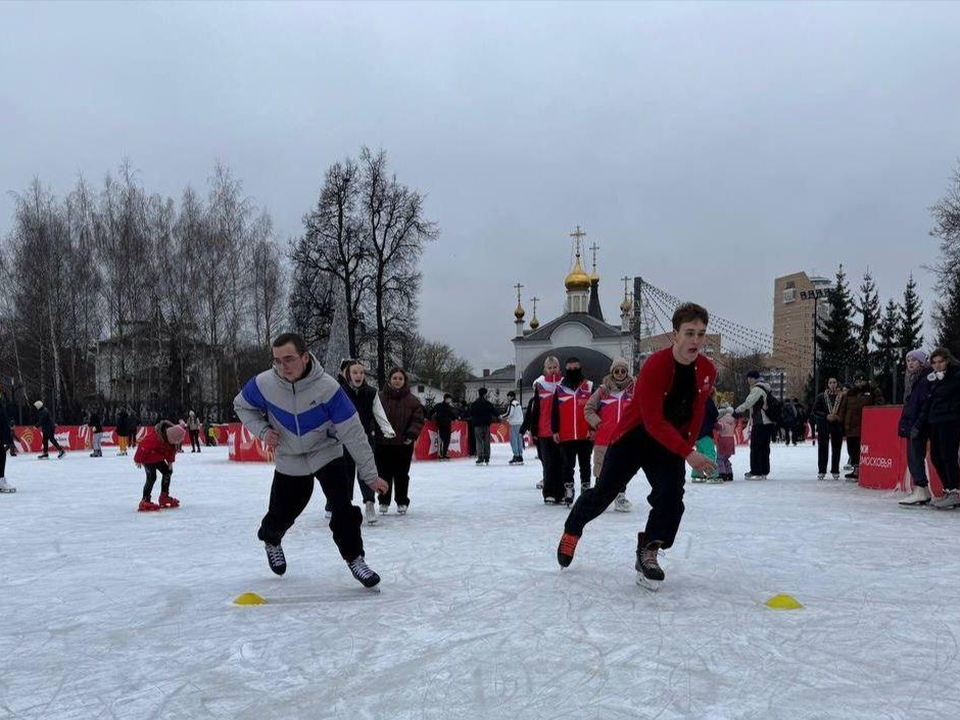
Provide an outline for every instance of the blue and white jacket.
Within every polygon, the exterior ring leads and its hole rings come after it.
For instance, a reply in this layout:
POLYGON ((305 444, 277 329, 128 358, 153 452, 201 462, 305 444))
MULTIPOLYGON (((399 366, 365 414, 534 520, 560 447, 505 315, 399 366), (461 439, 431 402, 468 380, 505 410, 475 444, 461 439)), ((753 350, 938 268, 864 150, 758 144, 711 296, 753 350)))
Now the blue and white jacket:
POLYGON ((356 409, 337 381, 323 370, 316 357, 311 354, 311 365, 306 375, 294 383, 285 380, 273 369, 262 372, 247 382, 243 389, 234 399, 234 409, 241 422, 253 434, 262 440, 267 429, 274 429, 281 437, 275 453, 275 466, 280 473, 297 476, 313 475, 322 467, 342 456, 344 446, 356 462, 359 477, 371 487, 378 477, 374 457, 356 409))

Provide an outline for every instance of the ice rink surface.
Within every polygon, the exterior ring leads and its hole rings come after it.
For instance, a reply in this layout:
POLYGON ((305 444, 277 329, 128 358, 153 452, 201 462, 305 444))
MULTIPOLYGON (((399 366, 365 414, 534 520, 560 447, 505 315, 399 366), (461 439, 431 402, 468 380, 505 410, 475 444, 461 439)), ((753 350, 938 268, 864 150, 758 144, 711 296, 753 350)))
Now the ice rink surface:
POLYGON ((588 527, 571 568, 561 572, 554 557, 566 510, 543 505, 534 486, 541 469, 529 450, 525 468, 506 467, 510 448, 495 445, 492 466, 477 468, 472 460, 414 464, 409 516, 390 514, 363 532, 369 564, 384 577, 380 595, 361 588, 338 556, 325 523, 320 489, 284 541, 289 569, 283 579, 271 575, 256 531, 267 502, 272 467, 228 462, 224 448, 179 456, 172 486, 183 507, 150 515, 135 513, 143 477, 129 458, 92 459, 79 451, 61 461, 22 456, 8 460, 7 476, 20 492, 0 497, 0 581, 3 616, 0 634, 0 718, 147 720, 151 718, 312 719, 321 718, 539 718, 580 720, 618 718, 947 720, 960 717, 958 634, 960 630, 960 512, 898 509, 893 495, 815 479, 815 448, 774 448, 774 479, 744 482, 746 451, 734 458, 738 479, 728 485, 687 485, 687 510, 676 546, 661 559, 668 577, 658 595, 637 587, 633 567, 636 532, 645 520, 647 484, 641 474, 629 487, 634 513, 607 512, 588 527), (763 604, 776 593, 789 593, 805 606, 799 611, 774 611, 763 604), (231 601, 248 590, 268 598, 268 605, 238 608, 231 601))

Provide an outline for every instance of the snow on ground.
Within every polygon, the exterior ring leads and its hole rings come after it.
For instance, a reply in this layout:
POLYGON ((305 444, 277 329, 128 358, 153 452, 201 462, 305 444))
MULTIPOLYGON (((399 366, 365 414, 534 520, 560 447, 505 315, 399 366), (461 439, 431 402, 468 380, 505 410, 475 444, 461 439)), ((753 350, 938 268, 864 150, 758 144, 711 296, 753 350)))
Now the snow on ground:
MULTIPOLYGON (((701 718, 893 718, 938 720, 960 717, 957 632, 959 624, 957 541, 960 513, 898 509, 894 496, 814 479, 815 449, 776 447, 773 459, 776 480, 688 486, 687 511, 677 544, 663 559, 668 579, 658 595, 635 586, 634 540, 645 516, 646 481, 640 475, 630 487, 633 514, 607 513, 588 526, 572 568, 560 572, 554 556, 566 510, 542 505, 534 486, 541 468, 529 454, 525 468, 506 468, 509 448, 496 445, 491 467, 477 468, 470 460, 414 465, 409 516, 389 515, 364 531, 368 561, 383 576, 382 593, 373 595, 353 580, 332 544, 319 492, 284 542, 289 568, 285 578, 272 576, 255 534, 269 494, 270 466, 229 463, 224 448, 179 456, 172 488, 184 507, 149 515, 135 513, 143 477, 128 458, 91 459, 81 452, 50 462, 22 456, 9 460, 7 475, 20 492, 0 497, 0 581, 3 615, 0 637, 0 718, 84 719, 213 718, 551 718, 701 718), (806 607, 790 612, 767 609, 764 600, 780 592, 792 594, 806 607), (258 592, 271 604, 240 608, 230 602, 243 591, 258 592)), ((742 450, 734 467, 742 477, 746 457, 742 450)))

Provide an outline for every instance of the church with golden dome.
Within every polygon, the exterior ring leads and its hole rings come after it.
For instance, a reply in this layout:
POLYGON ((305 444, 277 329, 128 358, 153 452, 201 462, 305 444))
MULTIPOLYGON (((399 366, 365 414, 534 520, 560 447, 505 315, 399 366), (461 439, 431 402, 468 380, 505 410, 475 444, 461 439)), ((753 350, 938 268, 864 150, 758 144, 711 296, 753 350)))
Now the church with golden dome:
POLYGON ((600 276, 597 270, 597 243, 592 244, 593 258, 592 273, 587 273, 583 266, 583 243, 586 233, 578 226, 575 232, 570 234, 573 239, 574 259, 572 268, 564 279, 565 296, 564 311, 560 316, 541 324, 537 316, 538 297, 530 298, 533 305, 530 323, 525 324, 526 312, 522 305, 520 291, 523 285, 517 284, 517 304, 514 315, 515 380, 522 389, 523 395, 527 397, 535 379, 541 374, 544 359, 551 355, 557 356, 562 363, 573 355, 581 360, 585 376, 597 383, 607 374, 613 358, 624 357, 633 368, 634 344, 632 330, 632 303, 625 288, 623 301, 619 307, 620 323, 614 326, 605 320, 599 297, 600 276))

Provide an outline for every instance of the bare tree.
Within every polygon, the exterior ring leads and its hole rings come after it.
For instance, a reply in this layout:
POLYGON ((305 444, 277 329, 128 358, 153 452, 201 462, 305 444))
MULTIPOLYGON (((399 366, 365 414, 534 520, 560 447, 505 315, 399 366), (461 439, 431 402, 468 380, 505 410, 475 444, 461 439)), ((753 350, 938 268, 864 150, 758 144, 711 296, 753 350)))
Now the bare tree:
POLYGON ((424 244, 439 236, 438 227, 423 216, 423 196, 399 183, 395 176, 388 175, 386 155, 382 150, 375 154, 365 147, 361 151, 360 163, 362 175, 360 209, 364 245, 368 248, 367 273, 370 277, 375 332, 377 379, 379 386, 384 384, 391 337, 398 339, 401 332, 411 332, 417 306, 420 280, 418 265, 424 244), (407 327, 400 327, 404 322, 412 324, 407 327))

